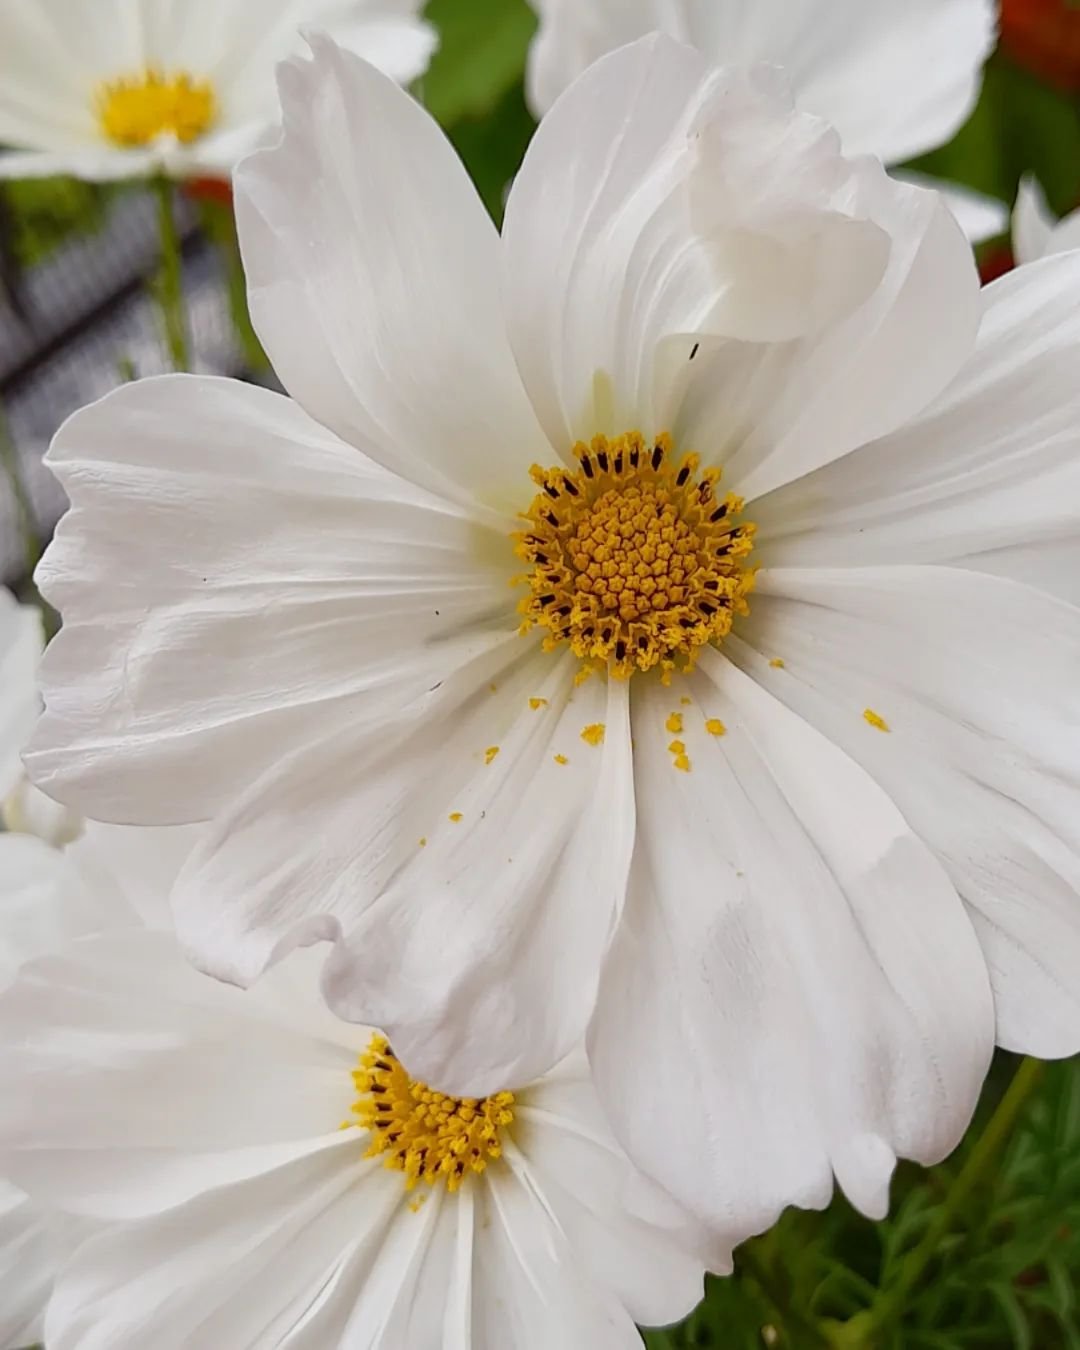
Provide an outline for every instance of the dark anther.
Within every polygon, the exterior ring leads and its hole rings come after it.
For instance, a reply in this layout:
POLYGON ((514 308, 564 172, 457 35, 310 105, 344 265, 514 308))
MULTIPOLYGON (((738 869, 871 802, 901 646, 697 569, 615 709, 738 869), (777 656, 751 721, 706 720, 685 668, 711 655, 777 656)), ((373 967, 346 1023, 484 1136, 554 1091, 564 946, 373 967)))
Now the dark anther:
POLYGON ((553 595, 542 595, 537 597, 542 605, 550 605, 555 598, 553 595))
POLYGON ((594 476, 594 470, 591 459, 587 454, 581 457, 582 468, 587 478, 591 480, 594 476))
POLYGON ((559 490, 549 483, 544 483, 544 490, 550 498, 555 499, 559 496, 559 490))
POLYGON ((551 511, 544 512, 544 517, 553 527, 558 528, 559 522, 557 516, 551 511))
POLYGON ((677 476, 676 481, 678 487, 683 487, 690 475, 691 469, 690 464, 685 464, 680 470, 677 476))
POLYGON ((621 475, 623 472, 623 455, 621 450, 617 452, 614 463, 614 470, 616 475, 621 475))
POLYGON ((571 495, 577 498, 580 494, 579 490, 573 482, 568 476, 564 476, 564 488, 571 495))
POLYGON ((609 471, 609 461, 606 451, 599 451, 597 454, 597 461, 602 471, 606 473, 609 471))
POLYGON ((636 470, 639 466, 639 449, 635 444, 630 451, 630 463, 632 468, 636 470))
POLYGON ((719 589, 719 583, 717 579, 707 579, 702 583, 704 588, 713 591, 719 589))
POLYGON ((715 523, 724 517, 727 513, 727 509, 725 505, 720 505, 709 517, 710 523, 715 523))
POLYGON ((653 470, 658 471, 663 461, 664 455, 664 450, 662 446, 656 445, 652 451, 651 462, 653 470))
POLYGON ((564 618, 571 613, 571 605, 564 605, 557 608, 555 612, 564 618))
POLYGON ((716 611, 716 606, 707 601, 699 601, 699 610, 710 618, 716 611))
POLYGON ((626 653, 626 643, 620 638, 616 644, 615 651, 616 660, 620 662, 624 660, 626 653))
POLYGON ((372 1084, 370 1091, 374 1094, 380 1095, 385 1093, 387 1089, 383 1085, 377 1084, 372 1084))

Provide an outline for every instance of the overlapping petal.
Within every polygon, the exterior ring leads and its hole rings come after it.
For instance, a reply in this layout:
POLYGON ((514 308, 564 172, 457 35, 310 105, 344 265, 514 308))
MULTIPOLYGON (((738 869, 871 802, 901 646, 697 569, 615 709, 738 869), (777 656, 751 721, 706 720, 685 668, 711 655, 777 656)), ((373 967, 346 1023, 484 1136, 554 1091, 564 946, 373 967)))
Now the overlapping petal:
POLYGON ((21 774, 20 754, 39 712, 39 699, 36 688, 36 675, 43 643, 43 634, 40 616, 32 607, 19 605, 7 590, 0 588, 0 803, 11 791, 21 774))

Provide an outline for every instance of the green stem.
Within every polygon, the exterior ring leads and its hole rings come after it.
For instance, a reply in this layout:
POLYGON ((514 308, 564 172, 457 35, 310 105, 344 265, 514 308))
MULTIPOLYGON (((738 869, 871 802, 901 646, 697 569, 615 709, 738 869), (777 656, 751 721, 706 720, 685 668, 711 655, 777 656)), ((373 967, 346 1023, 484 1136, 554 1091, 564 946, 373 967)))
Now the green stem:
POLYGON ((12 493, 19 530, 23 541, 25 565, 28 576, 32 576, 42 552, 42 544, 36 529, 33 506, 23 478, 17 452, 2 410, 0 410, 0 460, 12 493))
POLYGON ((771 1263, 759 1254, 756 1245, 768 1238, 756 1240, 739 1249, 736 1255, 736 1272, 738 1276, 751 1279, 773 1311, 777 1328, 785 1338, 783 1343, 797 1346, 802 1350, 825 1350, 828 1344, 824 1331, 810 1318, 793 1305, 785 1279, 777 1274, 771 1263))
POLYGON ((905 1258, 895 1281, 885 1290, 874 1306, 845 1324, 837 1343, 853 1347, 873 1347, 881 1334, 899 1320, 907 1301, 930 1264, 939 1254, 942 1241, 951 1229, 956 1216, 996 1162, 1043 1077, 1045 1066, 1040 1060, 1024 1059, 1008 1088, 952 1184, 938 1213, 921 1240, 905 1258))
POLYGON ((167 178, 159 177, 154 184, 158 205, 158 217, 161 246, 161 267, 156 289, 162 317, 165 339, 172 366, 175 371, 186 371, 191 368, 183 292, 181 243, 175 220, 173 186, 167 178))

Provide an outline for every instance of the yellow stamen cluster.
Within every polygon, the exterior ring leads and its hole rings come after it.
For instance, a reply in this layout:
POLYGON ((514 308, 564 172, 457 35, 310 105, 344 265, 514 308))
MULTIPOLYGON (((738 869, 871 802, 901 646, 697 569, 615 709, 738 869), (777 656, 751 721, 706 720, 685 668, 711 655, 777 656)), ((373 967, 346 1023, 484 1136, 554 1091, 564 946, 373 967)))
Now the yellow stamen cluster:
POLYGON ((422 1181, 431 1186, 442 1179, 450 1192, 458 1190, 468 1174, 480 1174, 502 1154, 502 1133, 514 1120, 514 1095, 505 1091, 483 1099, 456 1098, 433 1090, 409 1077, 382 1035, 375 1034, 360 1060, 361 1066, 352 1076, 360 1097, 351 1109, 357 1124, 371 1131, 371 1142, 366 1157, 384 1156, 386 1168, 404 1173, 406 1189, 410 1190, 422 1181))
POLYGON ((148 69, 142 74, 105 83, 97 90, 96 105, 100 125, 106 137, 115 144, 129 148, 144 147, 163 137, 172 137, 185 144, 195 141, 211 127, 217 116, 217 102, 212 85, 184 73, 168 76, 155 69, 148 69))
POLYGON ((529 528, 515 536, 518 555, 531 565, 529 596, 520 605, 523 633, 538 625, 548 630, 544 649, 553 650, 565 641, 588 668, 604 668, 618 679, 659 666, 665 672, 692 669, 698 648, 726 637, 736 615, 745 614, 754 575, 745 562, 752 548, 754 526, 734 523, 744 504, 734 496, 716 497, 719 469, 698 474, 698 457, 690 453, 675 463, 668 436, 649 444, 636 432, 610 440, 602 436, 574 447, 579 469, 532 467, 532 477, 541 490, 526 513, 529 528))

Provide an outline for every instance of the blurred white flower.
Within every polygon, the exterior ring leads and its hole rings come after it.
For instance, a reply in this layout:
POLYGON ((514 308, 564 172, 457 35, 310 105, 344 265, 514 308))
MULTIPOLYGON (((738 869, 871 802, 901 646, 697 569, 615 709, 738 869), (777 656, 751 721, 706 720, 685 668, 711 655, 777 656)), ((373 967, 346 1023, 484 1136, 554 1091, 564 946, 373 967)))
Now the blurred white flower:
POLYGON ((827 126, 790 108, 773 71, 716 71, 693 49, 653 36, 594 64, 542 122, 513 188, 501 241, 442 133, 421 108, 370 67, 325 41, 282 69, 285 139, 241 166, 236 196, 255 322, 292 400, 238 383, 180 376, 126 386, 66 424, 49 455, 73 502, 40 573, 66 624, 45 659, 46 712, 30 768, 60 800, 118 822, 214 821, 172 896, 183 937, 204 969, 247 985, 297 944, 333 941, 323 987, 340 1015, 385 1029, 412 1072, 452 1092, 478 1094, 535 1080, 579 1043, 584 1027, 604 1106, 634 1160, 726 1235, 766 1226, 784 1203, 825 1204, 835 1172, 856 1206, 881 1215, 896 1155, 936 1161, 964 1132, 995 1038, 1008 1046, 1050 1056, 1079 1050, 1080 610, 1078 403, 1080 257, 1056 258, 981 291, 968 244, 938 195, 892 181, 871 158, 845 160, 827 126))
POLYGON ((298 30, 305 25, 329 26, 341 41, 404 84, 423 73, 436 43, 435 32, 418 18, 424 0, 184 0, 4 0, 0 13, 0 141, 12 153, 0 153, 0 179, 70 174, 90 180, 113 180, 154 174, 228 176, 238 159, 254 147, 278 121, 273 67, 299 45, 298 30))
POLYGON ((1021 264, 1033 262, 1050 255, 1080 249, 1080 209, 1059 220, 1050 209, 1040 185, 1034 177, 1027 176, 1020 181, 1013 217, 1013 250, 1017 262, 1021 264))
MULTIPOLYGON (((34 680, 43 642, 39 611, 19 604, 0 587, 0 993, 10 985, 25 962, 65 948, 73 939, 106 929, 169 923, 167 898, 180 863, 194 839, 191 830, 142 830, 83 823, 21 780, 18 756, 40 709, 34 680), (67 849, 58 845, 78 839, 67 849)), ((56 1272, 92 1227, 36 1203, 6 1179, 0 1162, 0 1350, 13 1350, 41 1340, 43 1313, 56 1272)))
MULTIPOLYGON (((735 0, 530 0, 539 17, 538 31, 529 51, 527 98, 537 117, 547 112, 557 98, 594 60, 619 46, 657 30, 694 46, 719 65, 747 65, 766 61, 783 67, 791 80, 799 107, 832 123, 841 134, 846 154, 870 153, 894 165, 947 143, 976 107, 984 64, 996 40, 997 7, 993 0, 735 0)), ((973 244, 1005 231, 1008 209, 991 199, 938 183, 973 244)))
POLYGON ((608 1134, 581 1054, 526 1089, 477 1102, 447 1099, 410 1080, 382 1037, 334 1018, 320 1003, 311 961, 279 966, 256 991, 241 994, 189 969, 169 936, 144 932, 95 938, 29 968, 0 1002, 0 1156, 34 1197, 77 1213, 122 1222, 85 1243, 60 1277, 47 1316, 45 1340, 51 1350, 190 1350, 191 1346, 320 1350, 361 1345, 372 1350, 547 1350, 555 1346, 640 1350, 634 1323, 668 1323, 683 1317, 701 1297, 704 1269, 694 1228, 672 1202, 637 1176, 608 1134))

